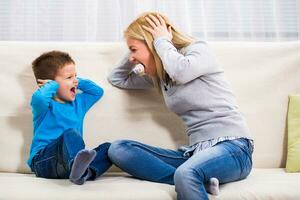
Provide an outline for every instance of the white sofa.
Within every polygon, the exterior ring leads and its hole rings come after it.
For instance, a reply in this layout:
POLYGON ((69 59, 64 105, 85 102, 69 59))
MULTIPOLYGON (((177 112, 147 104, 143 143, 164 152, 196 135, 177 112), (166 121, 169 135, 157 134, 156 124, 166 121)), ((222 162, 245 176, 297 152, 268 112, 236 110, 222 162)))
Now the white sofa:
MULTIPOLYGON (((131 178, 114 167, 107 173, 95 181, 90 181, 81 186, 75 185, 67 180, 55 180, 36 178, 30 171, 26 164, 32 136, 32 123, 31 110, 29 105, 32 94, 36 87, 31 67, 31 61, 43 52, 56 49, 69 52, 76 62, 78 74, 93 80, 104 88, 105 93, 102 99, 90 110, 85 119, 84 131, 86 144, 90 149, 102 142, 125 138, 137 140, 153 145, 174 149, 186 142, 183 123, 177 117, 166 109, 162 100, 156 90, 148 91, 128 91, 115 88, 107 82, 107 76, 111 70, 126 52, 126 46, 122 43, 62 43, 40 42, 0 42, 0 107, 0 200, 7 200, 28 199, 32 200, 49 199, 56 200, 83 199, 87 200, 98 199, 110 200, 133 199, 141 200, 146 199, 176 199, 176 194, 173 186, 143 181, 131 178)), ((300 42, 269 43, 247 42, 216 42, 208 44, 215 53, 220 63, 224 68, 227 79, 231 84, 236 95, 241 111, 246 118, 255 141, 255 147, 253 159, 254 169, 246 180, 221 185, 221 192, 219 196, 210 196, 210 199, 232 200, 239 199, 280 199, 284 200, 293 199, 300 199, 300 173, 286 173, 284 168, 286 159, 287 134, 286 119, 289 94, 295 94, 300 92, 300 42)))

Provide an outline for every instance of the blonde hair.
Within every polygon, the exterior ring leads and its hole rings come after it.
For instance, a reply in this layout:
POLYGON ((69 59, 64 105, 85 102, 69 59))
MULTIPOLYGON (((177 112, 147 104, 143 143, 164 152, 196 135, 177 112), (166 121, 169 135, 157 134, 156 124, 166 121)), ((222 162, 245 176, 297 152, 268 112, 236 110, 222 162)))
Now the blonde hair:
POLYGON ((159 13, 155 12, 145 12, 132 22, 127 28, 124 32, 124 37, 126 38, 130 38, 139 40, 144 41, 154 58, 156 67, 157 74, 156 81, 157 84, 160 85, 158 79, 162 80, 166 83, 170 81, 170 79, 168 75, 164 69, 160 58, 157 54, 154 48, 153 44, 153 40, 154 40, 151 33, 142 28, 143 25, 147 27, 152 28, 145 18, 146 16, 151 15, 155 16, 158 14, 163 18, 168 28, 170 25, 172 32, 172 37, 173 35, 172 41, 173 45, 178 49, 185 47, 192 43, 194 40, 193 38, 181 32, 172 25, 172 24, 167 17, 159 13))

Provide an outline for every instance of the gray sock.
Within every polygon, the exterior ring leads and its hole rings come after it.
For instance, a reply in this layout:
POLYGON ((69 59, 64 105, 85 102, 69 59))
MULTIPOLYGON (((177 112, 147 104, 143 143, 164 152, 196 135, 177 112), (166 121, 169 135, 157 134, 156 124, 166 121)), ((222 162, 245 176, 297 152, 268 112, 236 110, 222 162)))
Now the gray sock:
POLYGON ((212 177, 208 182, 205 187, 206 187, 207 192, 213 195, 218 195, 219 193, 219 180, 216 178, 212 177))
POLYGON ((85 174, 80 178, 76 180, 70 179, 70 181, 78 185, 82 185, 83 184, 92 176, 92 172, 91 169, 87 169, 85 174))
MULTIPOLYGON (((69 178, 70 180, 71 181, 75 183, 79 181, 80 183, 79 179, 83 178, 83 174, 84 176, 86 172, 88 174, 87 170, 90 164, 94 159, 96 155, 96 151, 94 150, 88 150, 84 149, 80 151, 79 151, 75 157, 73 163, 70 174, 69 178)), ((87 180, 87 177, 85 180, 83 179, 84 181, 87 180)), ((83 184, 85 182, 81 183, 83 184)))

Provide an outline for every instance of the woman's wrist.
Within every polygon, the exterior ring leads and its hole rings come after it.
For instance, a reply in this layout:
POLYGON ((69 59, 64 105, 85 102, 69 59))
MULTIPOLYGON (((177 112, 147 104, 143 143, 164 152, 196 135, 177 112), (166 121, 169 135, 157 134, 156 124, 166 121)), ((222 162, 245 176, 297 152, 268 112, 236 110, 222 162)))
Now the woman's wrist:
POLYGON ((161 36, 153 40, 153 43, 154 45, 162 41, 163 40, 168 40, 166 41, 171 42, 170 38, 166 36, 161 36))

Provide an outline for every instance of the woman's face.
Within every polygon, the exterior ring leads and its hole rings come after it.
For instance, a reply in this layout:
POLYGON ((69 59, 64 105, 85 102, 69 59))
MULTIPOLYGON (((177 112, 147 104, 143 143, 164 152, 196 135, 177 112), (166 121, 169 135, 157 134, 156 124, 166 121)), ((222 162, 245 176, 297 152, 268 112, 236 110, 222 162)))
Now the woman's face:
POLYGON ((156 76, 156 67, 153 55, 150 51, 147 46, 143 41, 134 39, 128 37, 126 40, 129 50, 130 50, 129 61, 136 64, 141 64, 144 66, 145 70, 145 74, 146 74, 150 76, 156 76))

